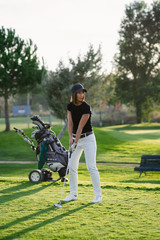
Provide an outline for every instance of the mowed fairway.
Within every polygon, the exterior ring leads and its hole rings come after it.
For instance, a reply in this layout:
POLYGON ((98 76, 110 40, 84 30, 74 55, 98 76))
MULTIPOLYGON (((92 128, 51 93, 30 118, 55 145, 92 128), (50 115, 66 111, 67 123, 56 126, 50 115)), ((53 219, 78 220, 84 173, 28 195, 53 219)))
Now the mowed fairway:
MULTIPOLYGON (((62 189, 62 183, 46 182, 35 184, 30 183, 27 178, 28 172, 37 166, 33 165, 15 165, 8 167, 5 165, 1 165, 1 175, 0 182, 1 190, 0 203, 1 219, 0 224, 1 234, 0 239, 92 239, 159 239, 160 233, 159 223, 160 215, 160 175, 151 173, 146 176, 142 176, 140 180, 137 173, 133 171, 133 168, 121 167, 115 167, 104 165, 98 165, 100 173, 101 179, 103 201, 94 205, 90 203, 94 196, 89 176, 85 165, 81 164, 79 168, 79 195, 77 201, 63 204, 61 209, 54 207, 53 202, 59 202, 62 189)), ((69 193, 69 186, 66 182, 64 197, 69 193)))
POLYGON ((96 129, 97 130, 96 134, 98 146, 98 156, 97 160, 100 162, 109 162, 114 163, 112 162, 123 163, 139 163, 141 155, 146 154, 160 154, 160 124, 137 124, 133 125, 121 125, 117 126, 107 127, 96 129))
MULTIPOLYGON (((123 125, 108 127, 99 128, 95 127, 94 130, 97 142, 97 162, 106 163, 139 163, 142 154, 160 154, 160 124, 140 124, 138 125, 123 125)), ((7 161, 17 160, 20 161, 32 161, 36 160, 35 155, 26 142, 13 130, 9 132, 0 131, 0 149, 1 147, 0 156, 0 161, 4 160, 7 161)), ((68 149, 69 145, 68 142, 68 132, 66 131, 61 141, 64 146, 68 149)), ((54 126, 54 124, 52 128, 55 132, 57 136, 63 126, 54 126)), ((26 134, 31 138, 31 134, 33 131, 33 129, 23 129, 26 134)), ((84 162, 84 155, 81 156, 81 162, 84 162)))
MULTIPOLYGON (((160 229, 159 225, 160 215, 160 172, 150 172, 140 178, 138 172, 134 172, 134 168, 132 164, 138 164, 142 154, 160 154, 160 124, 142 124, 140 125, 128 125, 100 128, 94 128, 98 147, 97 158, 97 162, 103 162, 97 165, 100 173, 103 201, 97 204, 90 204, 94 197, 93 191, 89 174, 84 163, 81 163, 79 167, 79 191, 78 200, 74 202, 62 203, 62 209, 56 208, 52 203, 59 202, 61 195, 63 183, 59 182, 43 182, 35 184, 28 181, 28 175, 30 171, 37 168, 37 164, 0 164, 0 233, 0 239, 56 239, 135 239, 151 239, 160 240, 160 229)), ((2 146, 2 153, 0 153, 0 160, 35 160, 34 154, 24 141, 14 132, 6 133, 0 132, 0 146, 2 146)), ((63 144, 68 148, 68 134, 66 133, 62 139, 63 144)), ((69 194, 69 183, 65 184, 64 197, 69 194)), ((60 127, 56 127, 55 132, 59 133, 60 127)), ((54 172, 53 177, 57 178, 58 174, 54 172)), ((32 130, 25 130, 29 135, 32 130)), ((81 161, 85 161, 83 155, 81 161)))

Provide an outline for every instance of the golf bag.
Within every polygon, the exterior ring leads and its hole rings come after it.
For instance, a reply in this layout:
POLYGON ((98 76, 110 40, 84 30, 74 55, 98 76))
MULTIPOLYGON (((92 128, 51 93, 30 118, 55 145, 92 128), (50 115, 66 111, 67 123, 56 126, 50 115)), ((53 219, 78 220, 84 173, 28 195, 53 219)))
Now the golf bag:
POLYGON ((32 133, 32 138, 34 137, 37 143, 37 147, 34 146, 33 140, 31 140, 28 136, 24 134, 23 130, 22 130, 15 128, 16 132, 20 134, 24 139, 31 147, 36 154, 38 162, 38 170, 34 170, 30 172, 29 176, 29 180, 33 182, 44 181, 57 181, 61 179, 61 181, 64 181, 64 179, 68 163, 68 151, 64 148, 59 140, 56 136, 54 132, 50 129, 50 124, 48 123, 43 122, 38 115, 35 115, 31 117, 32 123, 37 126, 32 126, 37 129, 32 133), (52 177, 52 171, 54 172, 58 172, 59 176, 58 180, 53 180, 52 177), (50 170, 48 169, 43 169, 43 167, 45 163, 49 166, 50 170))

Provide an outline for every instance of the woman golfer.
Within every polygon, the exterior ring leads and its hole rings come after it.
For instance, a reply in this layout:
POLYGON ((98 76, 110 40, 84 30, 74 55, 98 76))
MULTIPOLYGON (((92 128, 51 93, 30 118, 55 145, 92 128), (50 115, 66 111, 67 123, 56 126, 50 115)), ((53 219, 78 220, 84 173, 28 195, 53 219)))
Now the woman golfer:
POLYGON ((70 201, 77 200, 78 188, 78 175, 77 171, 80 157, 84 149, 87 168, 90 174, 93 186, 95 197, 92 203, 96 203, 102 201, 101 193, 100 180, 98 169, 96 167, 96 151, 97 147, 96 144, 95 136, 92 129, 91 122, 91 114, 90 105, 85 102, 85 93, 87 90, 79 83, 72 86, 72 93, 71 102, 67 105, 68 115, 68 123, 69 139, 70 149, 72 152, 71 158, 69 162, 69 172, 70 190, 70 194, 63 201, 67 202, 70 201))

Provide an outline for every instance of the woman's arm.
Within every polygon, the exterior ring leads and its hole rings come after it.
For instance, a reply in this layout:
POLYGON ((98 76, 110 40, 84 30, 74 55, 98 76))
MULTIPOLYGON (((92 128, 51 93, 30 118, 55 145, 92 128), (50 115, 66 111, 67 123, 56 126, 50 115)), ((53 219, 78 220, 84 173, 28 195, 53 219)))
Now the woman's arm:
POLYGON ((78 128, 76 134, 75 142, 77 143, 79 139, 83 129, 88 120, 90 116, 90 114, 83 114, 79 123, 78 128))
POLYGON ((69 145, 71 146, 73 142, 72 136, 73 130, 73 123, 72 116, 70 111, 67 112, 68 118, 68 126, 69 140, 69 145))

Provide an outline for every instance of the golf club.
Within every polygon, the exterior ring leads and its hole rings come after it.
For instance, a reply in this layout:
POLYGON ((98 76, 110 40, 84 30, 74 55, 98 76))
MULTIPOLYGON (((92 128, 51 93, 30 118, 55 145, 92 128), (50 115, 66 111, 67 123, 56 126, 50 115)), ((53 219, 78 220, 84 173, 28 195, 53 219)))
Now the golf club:
POLYGON ((59 203, 54 203, 54 206, 60 208, 62 207, 61 204, 63 194, 66 181, 66 179, 68 171, 69 165, 69 161, 71 157, 72 152, 70 150, 69 152, 69 156, 67 168, 66 170, 64 182, 62 191, 60 201, 59 203))

